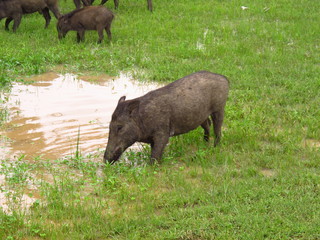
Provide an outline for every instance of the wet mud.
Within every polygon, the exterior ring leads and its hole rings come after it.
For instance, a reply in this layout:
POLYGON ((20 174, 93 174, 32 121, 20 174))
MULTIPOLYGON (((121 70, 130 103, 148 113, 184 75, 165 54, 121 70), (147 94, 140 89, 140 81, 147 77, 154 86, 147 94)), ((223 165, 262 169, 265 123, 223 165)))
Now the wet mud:
MULTIPOLYGON (((35 184, 31 182, 26 185, 19 194, 9 186, 6 180, 7 175, 1 173, 2 164, 10 163, 15 164, 22 155, 24 160, 32 164, 32 161, 56 160, 69 156, 74 156, 78 150, 82 156, 89 154, 101 154, 107 144, 108 128, 111 116, 121 96, 126 95, 130 99, 140 96, 151 90, 158 88, 157 84, 147 84, 135 81, 126 75, 122 74, 117 79, 104 75, 97 76, 66 74, 59 74, 51 72, 25 79, 32 84, 14 83, 9 93, 1 93, 0 103, 2 109, 7 109, 9 117, 0 130, 0 209, 10 214, 11 208, 10 195, 19 195, 19 205, 21 209, 27 209, 35 203, 40 197, 35 184)), ((40 178, 34 175, 32 180, 37 181, 53 182, 50 176, 43 176, 47 173, 42 173, 40 178)))

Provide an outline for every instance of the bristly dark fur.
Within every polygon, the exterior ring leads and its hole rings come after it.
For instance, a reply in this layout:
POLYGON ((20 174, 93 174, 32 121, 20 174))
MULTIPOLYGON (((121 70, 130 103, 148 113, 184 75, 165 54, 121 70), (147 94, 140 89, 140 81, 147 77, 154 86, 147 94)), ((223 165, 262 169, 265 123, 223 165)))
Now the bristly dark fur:
POLYGON ((86 9, 85 7, 83 8, 77 9, 73 11, 63 15, 62 18, 65 18, 70 19, 73 15, 86 9))
POLYGON ((118 104, 112 116, 107 146, 104 155, 104 161, 114 163, 119 157, 119 148, 123 151, 136 142, 140 142, 149 143, 151 147, 151 159, 150 163, 154 164, 154 160, 160 161, 165 147, 168 142, 170 137, 186 133, 200 126, 204 129, 204 140, 208 141, 210 137, 210 125, 213 125, 215 137, 214 147, 220 142, 222 125, 224 116, 224 111, 229 89, 229 82, 225 76, 205 71, 200 71, 189 75, 148 93, 138 98, 127 100, 123 97, 119 99, 118 104))
POLYGON ((113 19, 113 14, 110 10, 103 6, 88 6, 83 8, 72 11, 62 16, 57 23, 58 37, 60 39, 64 38, 69 31, 78 31, 77 37, 77 41, 79 42, 84 40, 84 32, 87 30, 96 30, 99 36, 98 43, 101 43, 103 39, 103 35, 104 29, 108 36, 110 42, 112 38, 111 28, 111 24, 113 19))
POLYGON ((38 13, 42 14, 45 20, 45 28, 47 28, 50 22, 51 18, 49 11, 53 13, 57 20, 61 15, 58 5, 58 0, 0 0, 0 10, 1 18, 6 18, 5 27, 6 30, 9 30, 9 25, 12 20, 14 23, 12 29, 15 33, 21 22, 22 15, 27 14, 38 13))

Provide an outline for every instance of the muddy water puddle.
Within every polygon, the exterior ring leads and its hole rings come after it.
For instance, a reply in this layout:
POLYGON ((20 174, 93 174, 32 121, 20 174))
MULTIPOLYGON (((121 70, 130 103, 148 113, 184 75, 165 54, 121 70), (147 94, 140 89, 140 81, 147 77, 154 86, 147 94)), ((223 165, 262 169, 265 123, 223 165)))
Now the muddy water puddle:
MULTIPOLYGON (((59 74, 50 72, 24 80, 34 82, 30 84, 14 83, 10 93, 0 93, 0 104, 2 109, 7 109, 9 118, 0 131, 0 163, 16 162, 23 155, 23 161, 46 160, 54 160, 75 155, 76 151, 80 150, 82 156, 89 154, 101 154, 107 143, 109 121, 120 97, 126 95, 130 99, 140 96, 151 90, 158 88, 158 84, 144 84, 134 80, 122 73, 118 79, 103 75, 97 76, 83 76, 71 74, 59 74)), ((25 188, 20 200, 21 208, 29 208, 37 199, 37 187, 30 184, 25 188)), ((5 211, 9 209, 8 194, 15 195, 14 191, 6 187, 6 177, 0 174, 0 207, 5 211)), ((103 161, 101 156, 97 161, 103 161)))
POLYGON ((156 84, 143 84, 132 80, 127 76, 122 74, 119 78, 111 78, 107 76, 79 76, 71 74, 60 75, 55 73, 48 73, 28 79, 35 82, 29 85, 17 83, 13 85, 11 93, 2 97, 6 99, 5 107, 9 110, 10 119, 6 124, 5 129, 1 133, 1 141, 0 156, 7 158, 23 154, 29 159, 37 156, 41 156, 46 159, 55 159, 74 154, 78 145, 82 155, 89 153, 105 148, 107 141, 109 121, 120 97, 126 95, 128 99, 134 98, 140 96, 149 91, 158 87, 156 84))

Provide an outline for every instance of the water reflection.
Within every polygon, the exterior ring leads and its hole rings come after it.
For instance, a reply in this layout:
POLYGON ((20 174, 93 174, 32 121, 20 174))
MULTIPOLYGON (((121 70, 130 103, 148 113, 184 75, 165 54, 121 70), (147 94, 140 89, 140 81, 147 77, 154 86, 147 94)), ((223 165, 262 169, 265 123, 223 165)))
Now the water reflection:
POLYGON ((108 76, 78 76, 71 74, 60 75, 55 73, 48 73, 28 79, 35 82, 29 85, 18 83, 14 84, 11 93, 4 97, 7 99, 6 106, 9 109, 10 119, 6 124, 5 131, 1 133, 2 146, 0 155, 11 158, 16 155, 25 154, 27 160, 40 155, 46 159, 57 159, 72 154, 76 151, 77 140, 80 135, 80 142, 79 146, 82 154, 91 153, 106 146, 109 121, 119 98, 124 95, 129 99, 140 96, 149 91, 158 87, 156 84, 143 84, 132 80, 127 76, 123 74, 118 78, 113 79, 108 76))

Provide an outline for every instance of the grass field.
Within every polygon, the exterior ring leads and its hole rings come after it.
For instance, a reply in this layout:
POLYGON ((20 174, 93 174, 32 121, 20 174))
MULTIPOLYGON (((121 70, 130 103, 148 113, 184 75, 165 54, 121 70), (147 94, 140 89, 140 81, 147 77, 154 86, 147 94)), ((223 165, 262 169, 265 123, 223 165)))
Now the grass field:
MULTIPOLYGON (((137 80, 164 82, 170 82, 196 71, 207 70, 228 76, 231 84, 230 95, 228 100, 221 144, 216 148, 203 142, 201 129, 171 139, 161 165, 151 166, 143 164, 136 166, 124 163, 102 167, 101 156, 82 156, 78 154, 64 160, 49 161, 37 158, 32 162, 23 161, 23 156, 15 161, 2 161, 0 172, 6 176, 7 188, 15 191, 7 194, 12 201, 12 214, 6 214, 0 210, 0 239, 313 239, 320 239, 320 34, 320 1, 300 0, 272 0, 268 1, 212 0, 205 1, 193 0, 153 0, 154 12, 150 14, 145 0, 120 0, 120 7, 116 11, 111 0, 106 5, 116 14, 112 27, 113 41, 108 43, 106 35, 102 44, 96 44, 98 37, 97 32, 86 32, 86 41, 77 45, 75 32, 70 32, 63 41, 58 40, 54 17, 48 29, 43 29, 45 21, 40 14, 24 16, 16 33, 4 31, 4 20, 0 22, 0 83, 2 88, 7 89, 12 81, 20 81, 23 77, 59 68, 69 72, 87 72, 117 75, 121 72, 130 72, 137 80), (35 202, 29 212, 15 209, 27 184, 34 181, 33 174, 44 180, 35 182, 40 192, 39 200, 35 202)), ((147 161, 149 148, 139 153, 131 153, 128 158, 134 161, 147 161)), ((61 10, 64 14, 74 8, 72 1, 64 1, 59 2, 61 10)), ((1 107, 0 120, 5 122, 6 112, 1 107)))

